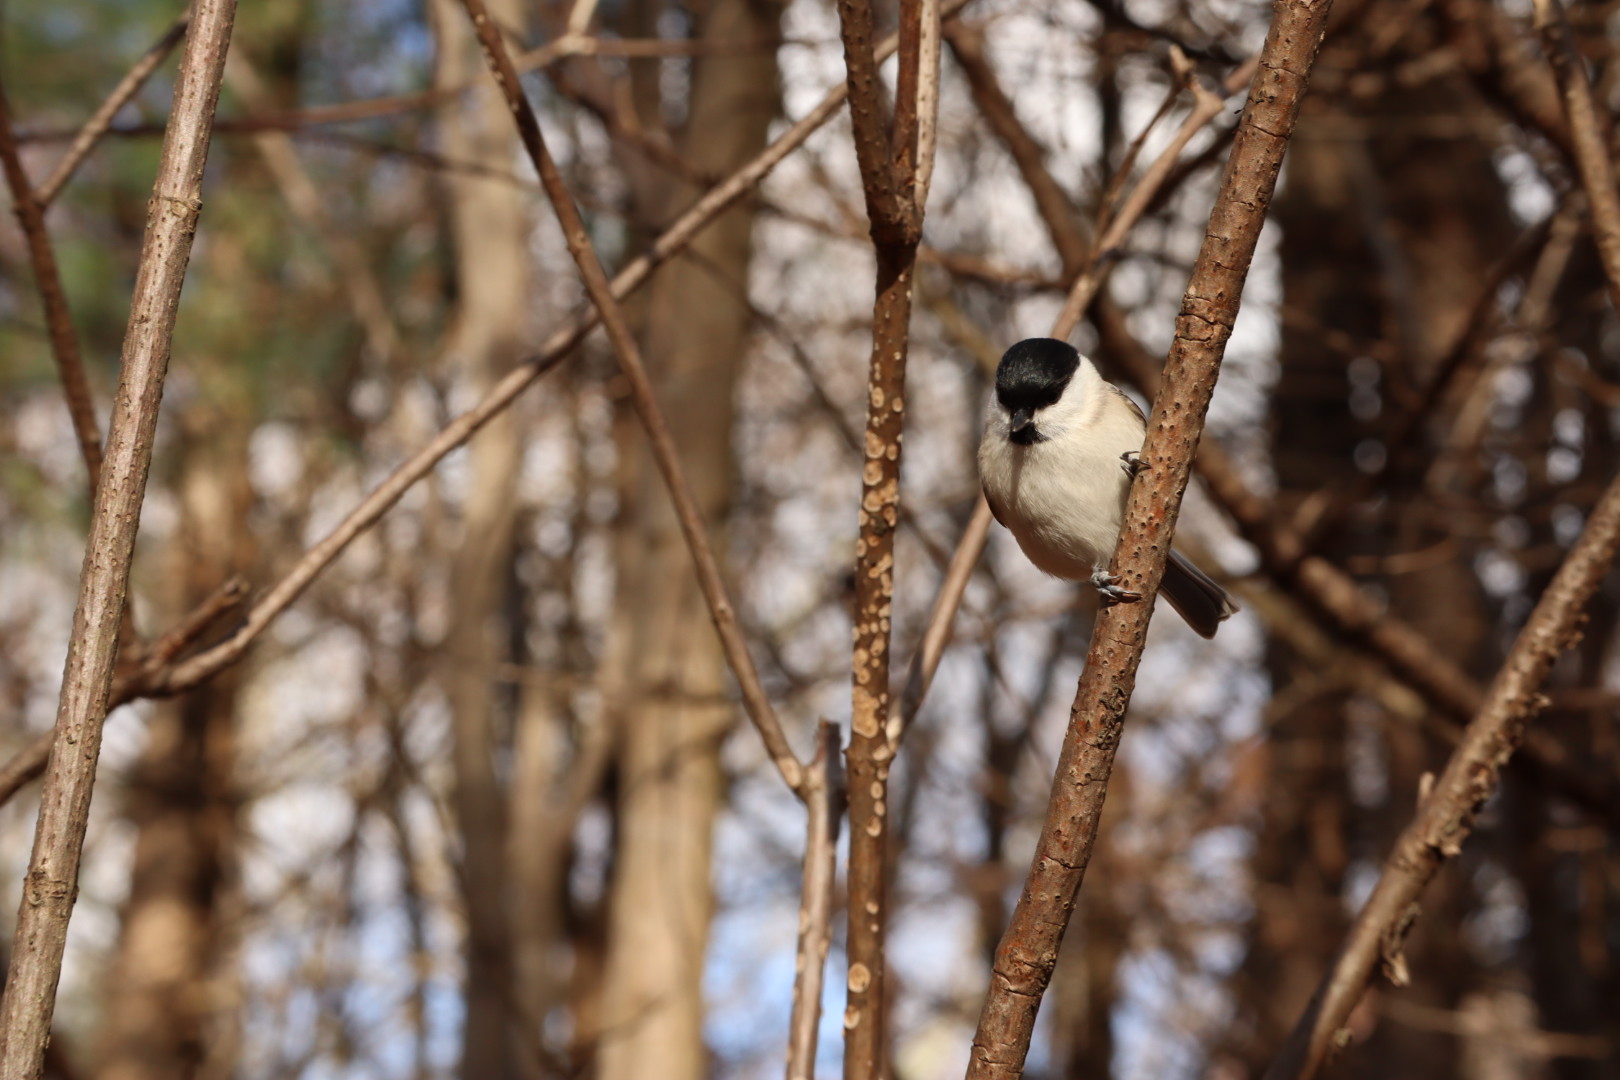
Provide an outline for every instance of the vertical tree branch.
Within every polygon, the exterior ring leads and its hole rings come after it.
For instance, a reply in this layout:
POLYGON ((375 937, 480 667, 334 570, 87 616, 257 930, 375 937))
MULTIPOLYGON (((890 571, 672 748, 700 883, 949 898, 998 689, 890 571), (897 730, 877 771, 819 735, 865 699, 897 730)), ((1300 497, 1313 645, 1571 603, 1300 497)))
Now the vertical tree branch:
POLYGON ((797 795, 802 789, 804 767, 791 749, 749 654, 667 424, 658 405, 640 353, 578 211, 545 144, 538 121, 526 97, 498 27, 491 21, 481 0, 462 0, 495 78, 517 123, 518 131, 556 213, 567 244, 629 384, 631 400, 646 432, 657 464, 667 486, 705 598, 746 709, 784 781, 797 795))
POLYGON ((201 183, 235 8, 234 0, 198 0, 176 82, 173 111, 164 139, 133 296, 104 467, 96 497, 39 819, 22 897, 0 1017, 0 1079, 25 1080, 38 1076, 50 1029, 68 925, 76 895, 79 867, 131 562, 180 295, 201 205, 201 183))
POLYGON ((1107 786, 1157 590, 1215 380, 1238 309, 1241 292, 1331 7, 1325 0, 1278 0, 1255 78, 1184 300, 1142 453, 1149 470, 1133 485, 1113 569, 1142 602, 1108 607, 1099 615, 1075 700, 1034 862, 1012 919, 998 947, 991 982, 972 1047, 967 1076, 976 1080, 1020 1076, 1034 1024, 1095 840, 1107 786))
POLYGON ((831 943, 836 873, 836 844, 845 796, 843 773, 839 759, 839 732, 836 726, 823 720, 818 729, 816 754, 807 768, 804 799, 808 811, 806 849, 804 855, 796 970, 786 1072, 786 1080, 814 1080, 826 957, 831 943))
POLYGON ((855 575, 852 716, 847 761, 851 837, 848 870, 848 958, 844 1072, 846 1080, 873 1080, 883 1074, 886 1056, 884 927, 887 917, 887 781, 894 750, 888 736, 894 541, 899 519, 900 456, 905 413, 905 377, 916 253, 923 219, 918 154, 921 129, 933 130, 934 118, 922 119, 921 109, 936 106, 939 34, 927 29, 923 0, 902 0, 900 7, 900 67, 892 138, 883 131, 883 102, 870 40, 873 17, 869 0, 841 0, 838 4, 847 69, 851 115, 877 266, 855 575))

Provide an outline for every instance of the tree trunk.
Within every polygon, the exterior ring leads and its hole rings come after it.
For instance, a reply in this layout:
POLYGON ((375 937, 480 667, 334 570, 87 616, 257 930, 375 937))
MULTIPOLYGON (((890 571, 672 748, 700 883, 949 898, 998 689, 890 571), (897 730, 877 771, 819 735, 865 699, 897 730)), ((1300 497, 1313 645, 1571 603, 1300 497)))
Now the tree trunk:
MULTIPOLYGON (((627 507, 619 563, 618 616, 622 654, 612 665, 625 681, 611 690, 620 708, 618 839, 609 922, 598 1074, 605 1080, 699 1080, 710 1072, 703 1040, 702 974, 711 908, 711 833, 722 796, 718 749, 736 720, 728 675, 670 505, 651 468, 642 467, 627 507)), ((746 302, 753 216, 747 207, 734 209, 694 243, 691 254, 663 270, 652 289, 645 336, 647 357, 700 508, 715 538, 722 538, 732 487, 731 441, 734 387, 751 320, 746 302)), ((684 157, 703 174, 724 175, 757 153, 778 107, 774 51, 745 50, 695 60, 684 157)), ((769 0, 716 0, 699 11, 696 35, 709 43, 754 41, 776 37, 781 9, 769 0)), ((674 190, 662 210, 677 209, 692 198, 692 191, 674 190)))
MULTIPOLYGON (((462 883, 466 915, 465 1021, 460 1075, 469 1080, 488 1080, 523 1075, 523 1043, 514 1024, 528 1026, 536 1038, 542 1018, 517 1014, 512 905, 523 901, 513 894, 509 874, 506 790, 495 768, 512 721, 511 702, 497 692, 496 667, 509 657, 508 591, 515 532, 515 494, 522 449, 517 417, 508 409, 471 440, 460 545, 451 558, 451 611, 439 675, 452 713, 456 811, 462 843, 462 883)), ((454 257, 457 306, 444 351, 451 377, 479 395, 518 361, 533 290, 528 246, 531 197, 509 184, 460 172, 444 178, 454 257)), ((439 86, 475 85, 444 112, 440 133, 447 156, 502 172, 511 170, 518 139, 498 89, 489 81, 464 11, 451 0, 437 0, 433 7, 438 49, 435 77, 439 86)), ((490 14, 508 27, 522 27, 526 8, 513 0, 491 0, 490 14)))

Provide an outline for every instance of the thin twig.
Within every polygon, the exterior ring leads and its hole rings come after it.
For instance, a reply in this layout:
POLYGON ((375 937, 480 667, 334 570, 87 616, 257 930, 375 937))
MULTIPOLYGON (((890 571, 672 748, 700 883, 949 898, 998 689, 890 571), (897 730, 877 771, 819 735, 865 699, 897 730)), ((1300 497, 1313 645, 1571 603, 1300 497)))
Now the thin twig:
POLYGON ((954 619, 986 543, 993 518, 987 503, 980 498, 944 573, 922 638, 909 664, 906 681, 897 706, 888 717, 886 735, 892 751, 897 751, 900 742, 919 712, 950 639, 954 619))
POLYGON ((38 189, 36 195, 42 209, 51 204, 103 135, 107 133, 118 112, 129 102, 164 61, 177 43, 184 37, 190 19, 188 13, 182 15, 125 75, 74 137, 72 142, 47 179, 38 189))
POLYGON ((87 472, 88 489, 94 497, 104 454, 92 396, 60 273, 44 220, 44 203, 34 191, 22 165, 5 89, 0 83, 0 163, 12 195, 15 211, 26 238, 31 262, 66 403, 87 472))
POLYGON ((462 0, 497 82, 513 114, 521 140, 532 161, 556 213, 567 244, 627 380, 632 401, 670 495, 726 658, 738 683, 743 705, 786 784, 797 794, 803 794, 803 764, 793 752, 763 686, 742 634, 699 510, 679 460, 678 453, 641 358, 640 351, 594 249, 583 220, 547 148, 536 116, 526 97, 499 30, 479 0, 462 0))
POLYGON ((1195 96, 1195 105, 1167 147, 1149 166, 1117 212, 1111 215, 1109 222, 1087 259, 1085 269, 1076 279, 1057 320, 1053 336, 1066 339, 1089 307, 1107 270, 1113 263, 1127 234, 1155 198, 1192 137, 1225 109, 1225 98, 1245 88, 1253 80, 1258 58, 1252 59, 1235 69, 1222 84, 1220 96, 1205 88, 1194 77, 1189 83, 1195 96))
POLYGON ((48 764, 34 844, 18 914, 12 957, 0 1006, 0 1080, 29 1080, 39 1075, 50 1029, 69 921, 77 891, 80 860, 109 694, 130 568, 181 290, 201 207, 201 182, 235 8, 234 0, 198 0, 177 78, 169 130, 164 139, 131 306, 103 474, 98 486, 56 721, 56 741, 48 764))
POLYGON ((806 843, 803 864, 798 944, 786 1072, 786 1080, 814 1080, 826 961, 831 942, 836 874, 836 845, 846 793, 839 753, 838 727, 823 720, 818 727, 816 752, 807 768, 803 798, 807 808, 806 843))
POLYGON ((1279 0, 1184 301, 1141 455, 1149 468, 1133 485, 1112 570, 1143 602, 1110 606, 1099 614, 1076 696, 1034 862, 1014 913, 996 952, 992 978, 972 1047, 967 1076, 976 1080, 1020 1076, 1043 996, 1094 845, 1110 774, 1158 586, 1225 346, 1236 318, 1241 292, 1324 29, 1331 3, 1279 0))

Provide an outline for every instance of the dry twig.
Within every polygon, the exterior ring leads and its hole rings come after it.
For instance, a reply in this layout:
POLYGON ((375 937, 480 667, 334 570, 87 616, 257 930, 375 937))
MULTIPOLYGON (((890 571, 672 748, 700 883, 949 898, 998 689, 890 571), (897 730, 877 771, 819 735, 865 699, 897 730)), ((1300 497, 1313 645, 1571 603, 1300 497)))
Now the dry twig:
POLYGON ((49 1036, 68 925, 76 895, 80 860, 110 689, 129 573, 179 299, 199 215, 202 176, 235 9, 234 0, 198 0, 174 91, 174 105, 148 212, 148 224, 133 295, 103 473, 97 490, 56 723, 56 740, 48 763, 34 845, 24 886, 0 1016, 0 1079, 23 1080, 38 1076, 49 1036))
POLYGON ((1266 1080, 1302 1080, 1315 1075, 1332 1051, 1344 1043, 1346 1018, 1362 996, 1374 965, 1381 960, 1392 981, 1403 986, 1408 979, 1402 944, 1418 914, 1417 898, 1447 859, 1456 856, 1486 800, 1495 792, 1502 769, 1524 738, 1525 727, 1548 702, 1540 690, 1558 655, 1578 642, 1583 608, 1612 563, 1620 537, 1620 480, 1614 481, 1593 512, 1581 536, 1542 597, 1440 778, 1421 799, 1417 815, 1397 840, 1378 883, 1357 918, 1334 965, 1266 1076, 1266 1080))
POLYGON ((982 1079, 1021 1075, 1038 1010, 1094 844, 1108 780, 1174 526, 1227 340, 1236 317, 1241 291, 1323 32, 1330 4, 1279 0, 1201 249, 1183 303, 1142 455, 1150 468, 1133 486, 1113 570, 1144 602, 1106 608, 1099 616, 1076 696, 1034 862, 1011 921, 997 949, 991 983, 974 1040, 967 1076, 982 1079))

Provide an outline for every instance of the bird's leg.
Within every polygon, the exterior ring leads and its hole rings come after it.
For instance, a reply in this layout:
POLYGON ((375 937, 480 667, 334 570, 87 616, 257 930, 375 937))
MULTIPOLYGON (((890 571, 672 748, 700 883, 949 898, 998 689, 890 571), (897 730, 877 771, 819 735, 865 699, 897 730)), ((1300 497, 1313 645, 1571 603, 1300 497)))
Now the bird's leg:
POLYGON ((1120 455, 1123 469, 1127 476, 1134 480, 1139 474, 1148 468, 1147 464, 1142 460, 1139 451, 1127 450, 1120 455))
POLYGON ((1141 601, 1141 594, 1123 588, 1118 584, 1119 578, 1109 572, 1106 567, 1100 566, 1095 568, 1090 581, 1098 591, 1101 603, 1106 605, 1141 601))

